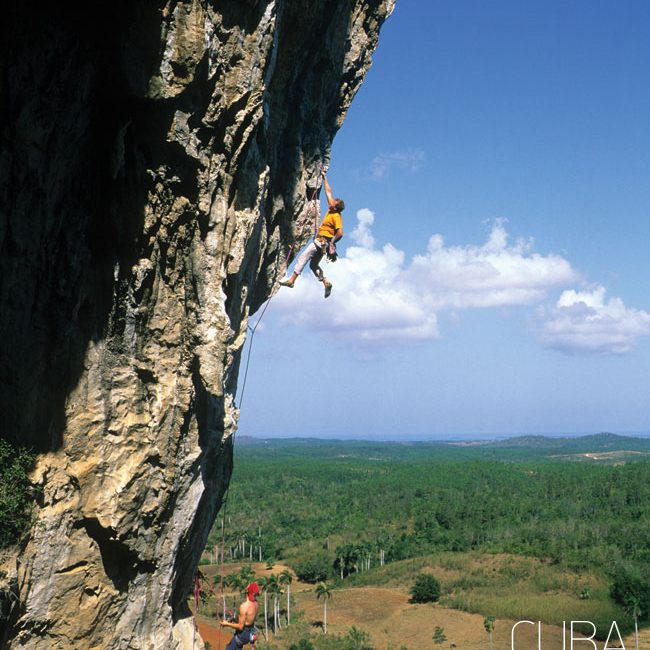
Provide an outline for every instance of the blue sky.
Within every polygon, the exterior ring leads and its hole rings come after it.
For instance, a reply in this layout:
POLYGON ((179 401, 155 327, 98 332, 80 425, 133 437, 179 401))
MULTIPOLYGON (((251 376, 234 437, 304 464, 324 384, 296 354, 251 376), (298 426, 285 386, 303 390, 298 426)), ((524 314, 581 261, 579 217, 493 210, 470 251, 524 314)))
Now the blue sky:
POLYGON ((397 0, 395 11, 384 25, 373 65, 334 143, 328 177, 335 194, 346 199, 345 236, 339 246, 340 260, 323 266, 335 285, 331 298, 322 299, 322 286, 306 271, 292 290, 284 289, 273 299, 255 336, 240 422, 240 434, 264 437, 308 436, 382 439, 483 437, 538 433, 650 432, 650 292, 647 273, 650 236, 650 90, 646 75, 650 56, 650 4, 641 1, 503 2, 397 0))

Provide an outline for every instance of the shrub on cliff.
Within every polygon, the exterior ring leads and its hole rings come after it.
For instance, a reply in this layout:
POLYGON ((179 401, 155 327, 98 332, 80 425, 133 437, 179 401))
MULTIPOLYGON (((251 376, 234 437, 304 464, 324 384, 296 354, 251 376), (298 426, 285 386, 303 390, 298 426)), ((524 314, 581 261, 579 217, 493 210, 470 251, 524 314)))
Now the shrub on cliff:
POLYGON ((28 474, 33 465, 34 457, 24 449, 20 449, 12 446, 4 440, 0 440, 0 549, 16 543, 31 521, 31 510, 35 491, 28 474))

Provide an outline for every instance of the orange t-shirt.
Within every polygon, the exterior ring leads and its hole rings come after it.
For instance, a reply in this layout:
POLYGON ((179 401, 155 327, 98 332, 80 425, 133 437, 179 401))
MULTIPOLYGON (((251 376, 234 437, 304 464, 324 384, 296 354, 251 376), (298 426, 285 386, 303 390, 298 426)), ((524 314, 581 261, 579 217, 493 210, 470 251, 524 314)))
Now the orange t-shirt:
POLYGON ((330 212, 328 211, 324 217, 317 234, 317 236, 322 236, 330 239, 334 237, 336 230, 343 228, 341 214, 337 212, 330 212))

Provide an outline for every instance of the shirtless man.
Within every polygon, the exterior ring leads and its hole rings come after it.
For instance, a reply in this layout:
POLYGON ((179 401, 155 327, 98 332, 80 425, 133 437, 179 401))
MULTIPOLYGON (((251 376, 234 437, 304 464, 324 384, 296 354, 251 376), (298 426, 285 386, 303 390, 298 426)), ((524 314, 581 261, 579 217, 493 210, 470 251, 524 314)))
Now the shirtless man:
POLYGON ((296 280, 308 262, 311 270, 319 281, 323 282, 325 289, 324 295, 326 299, 331 294, 332 284, 325 276, 319 264, 323 257, 331 246, 335 252, 334 244, 343 237, 343 229, 341 213, 346 206, 342 199, 334 197, 326 177, 324 177, 324 185, 328 202, 328 210, 322 221, 316 237, 299 257, 290 278, 280 283, 280 285, 292 288, 296 280))
POLYGON ((233 628, 236 632, 225 650, 238 650, 248 643, 254 643, 256 637, 254 623, 257 613, 259 605, 255 598, 259 593, 259 588, 256 582, 251 582, 246 589, 247 598, 245 602, 240 605, 238 622, 234 623, 224 620, 220 621, 221 626, 233 628))

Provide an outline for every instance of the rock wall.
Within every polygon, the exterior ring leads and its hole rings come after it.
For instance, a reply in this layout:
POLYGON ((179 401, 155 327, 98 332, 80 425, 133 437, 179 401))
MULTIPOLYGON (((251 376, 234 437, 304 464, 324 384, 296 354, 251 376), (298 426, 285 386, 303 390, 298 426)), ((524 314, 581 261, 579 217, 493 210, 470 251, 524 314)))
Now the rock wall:
POLYGON ((305 217, 305 188, 320 161, 327 165, 330 144, 368 68, 381 25, 392 9, 393 0, 240 0, 147 2, 117 1, 92 9, 80 3, 41 3, 25 0, 4 9, 0 33, 0 406, 2 436, 38 450, 34 479, 41 488, 33 531, 2 568, 18 597, 0 631, 0 644, 13 649, 131 649, 200 647, 186 603, 196 566, 232 471, 232 438, 238 419, 234 398, 248 318, 274 291, 290 254, 305 241, 311 228, 305 217))

